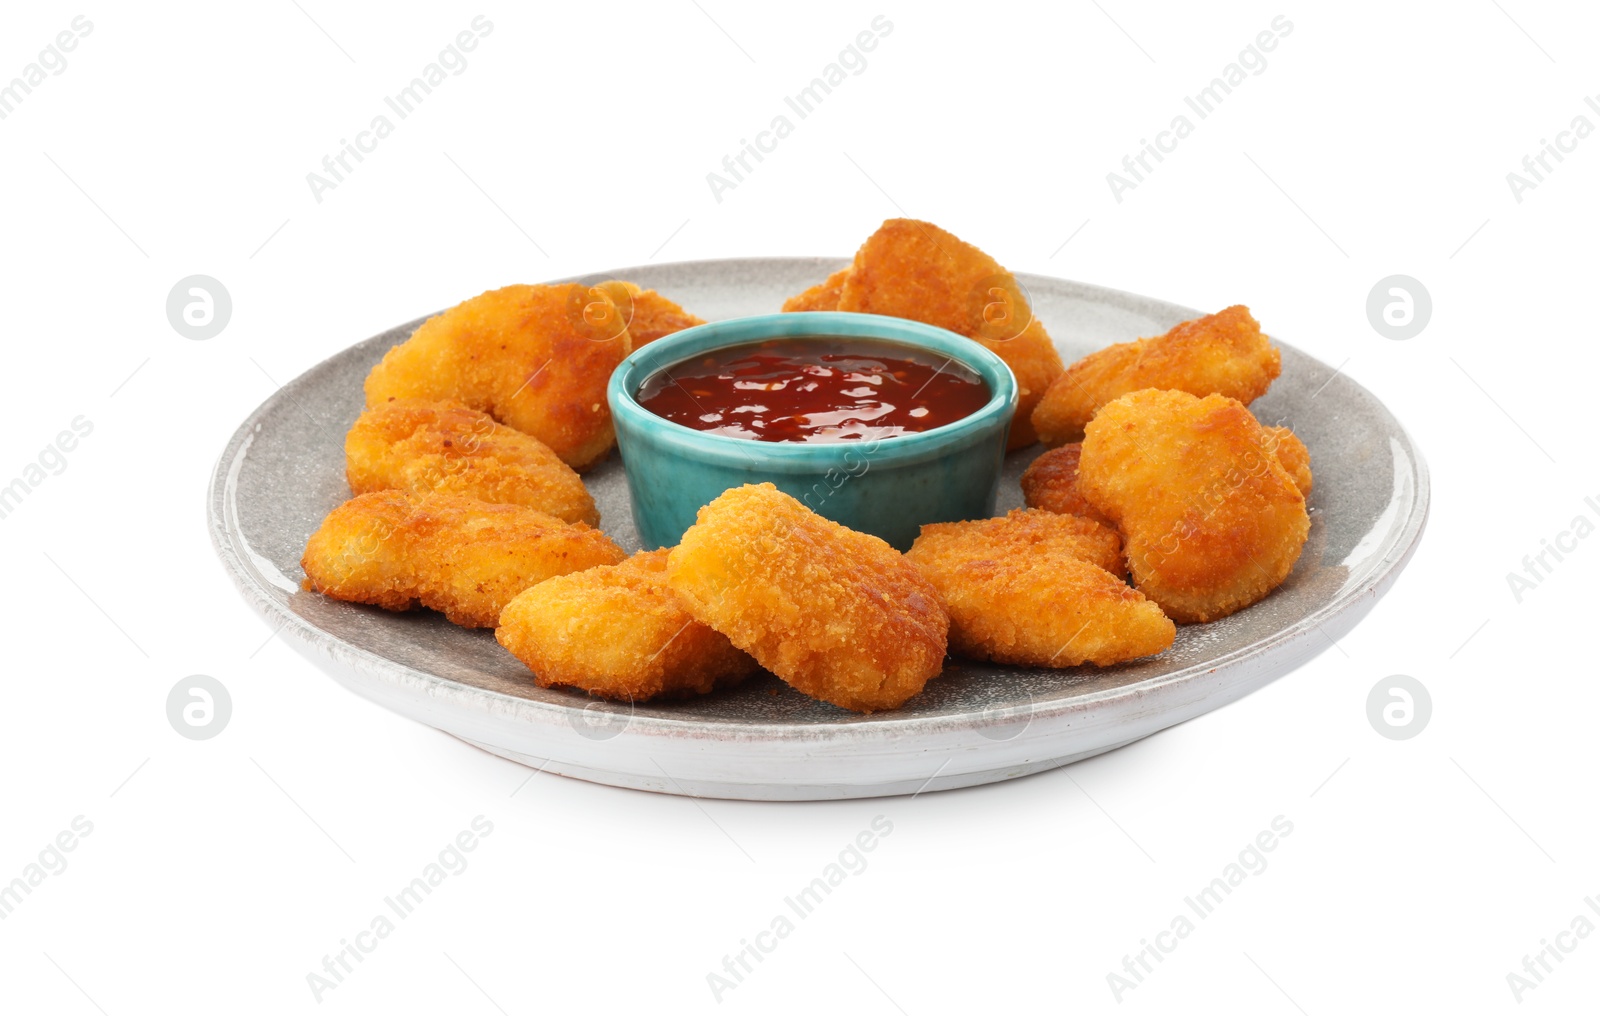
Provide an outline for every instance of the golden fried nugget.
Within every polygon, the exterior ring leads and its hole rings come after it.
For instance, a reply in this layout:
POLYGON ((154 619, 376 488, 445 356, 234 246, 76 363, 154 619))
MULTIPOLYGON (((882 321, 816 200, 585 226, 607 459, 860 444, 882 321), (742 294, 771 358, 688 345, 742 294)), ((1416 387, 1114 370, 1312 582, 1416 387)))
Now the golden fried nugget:
POLYGON ((566 521, 599 525, 599 514, 580 477, 550 449, 535 438, 495 422, 492 417, 453 402, 405 399, 387 402, 362 413, 346 437, 347 480, 355 494, 388 489, 456 494, 496 503, 518 504, 542 511, 566 521))
POLYGON ((1063 514, 1080 516, 1110 526, 1110 520, 1083 497, 1076 486, 1082 443, 1072 443, 1048 450, 1041 454, 1027 468, 1019 479, 1027 506, 1063 514))
POLYGON ((1124 394, 1148 388, 1183 391, 1196 396, 1219 394, 1247 404, 1265 393, 1281 369, 1281 357, 1245 306, 1235 305, 1211 315, 1180 323, 1162 336, 1113 345, 1078 360, 1054 381, 1033 413, 1033 425, 1043 443, 1052 446, 1081 440, 1086 425, 1101 407, 1124 394))
POLYGON ((817 311, 832 311, 837 309, 844 280, 851 269, 847 267, 832 274, 823 282, 809 288, 785 301, 780 309, 784 312, 817 311))
POLYGON ((838 310, 891 315, 926 322, 975 339, 1008 363, 1018 382, 1019 403, 1007 447, 1021 448, 1037 440, 1030 422, 1033 408, 1064 368, 1060 356, 1014 276, 987 254, 933 224, 909 219, 888 219, 858 251, 841 288, 838 310))
POLYGON ((753 658, 732 646, 727 638, 693 618, 666 582, 667 549, 640 553, 620 563, 548 579, 516 596, 502 612, 496 637, 500 644, 528 666, 540 687, 569 686, 612 699, 642 701, 659 696, 690 696, 738 683, 757 669, 753 658))
POLYGON ((706 322, 654 290, 646 290, 636 284, 619 280, 599 284, 622 312, 634 349, 665 336, 706 322))
POLYGON ((1070 557, 1086 561, 1113 573, 1120 573, 1123 567, 1121 539, 1112 528, 1084 517, 1030 508, 1011 510, 1006 516, 979 520, 922 525, 918 539, 906 556, 919 565, 933 554, 942 554, 948 548, 965 560, 1020 558, 1032 556, 1070 557))
POLYGON ((1289 472, 1268 447, 1265 430, 1239 401, 1216 394, 1200 398, 1184 392, 1151 389, 1128 394, 1104 406, 1087 427, 1077 484, 1084 496, 1115 522, 1124 539, 1125 556, 1135 585, 1180 624, 1216 620, 1259 601, 1288 577, 1310 532, 1305 500, 1289 472))
POLYGON ((1264 427, 1268 445, 1294 481, 1303 496, 1309 497, 1313 487, 1313 475, 1310 466, 1309 450, 1290 428, 1281 426, 1264 427))
POLYGON ((1017 380, 1019 397, 1018 406, 1010 426, 1007 451, 1034 445, 1039 439, 1032 420, 1033 412, 1049 387, 1064 369, 1060 354, 1039 320, 1035 318, 1015 337, 1003 339, 978 338, 979 342, 1007 363, 1017 380))
POLYGON ((544 442, 569 465, 580 470, 602 458, 612 446, 614 434, 605 391, 612 371, 633 348, 621 313, 602 288, 563 283, 559 285, 515 285, 483 293, 425 322, 404 342, 391 349, 367 377, 365 388, 368 408, 403 398, 454 399, 544 442))
POLYGON ((332 511, 308 542, 302 561, 307 586, 335 599, 376 605, 391 610, 407 610, 419 605, 443 612, 453 623, 468 627, 495 627, 504 606, 519 592, 548 578, 622 560, 626 556, 603 532, 518 505, 494 504, 452 494, 420 494, 391 490, 358 495, 332 511))
POLYGON ((1063 368, 1060 356, 1042 324, 1033 315, 1027 296, 1015 278, 986 253, 932 224, 910 219, 889 219, 857 251, 852 265, 784 303, 783 310, 836 310, 896 316, 935 325, 976 340, 1007 363, 1018 381, 1019 405, 1011 427, 1008 448, 1021 448, 1036 441, 1030 418, 1034 407, 1063 368))
POLYGON ((847 709, 868 712, 899 707, 942 670, 949 621, 930 582, 886 542, 822 518, 768 482, 729 490, 705 506, 668 559, 668 580, 694 617, 721 632, 777 676, 804 693, 847 709))
POLYGON ((907 557, 935 584, 950 617, 950 646, 959 655, 1009 664, 1059 668, 1089 663, 1104 666, 1162 652, 1174 642, 1176 628, 1158 606, 1121 580, 1120 541, 1114 532, 1088 519, 1038 510, 1014 510, 1004 518, 925 525, 907 557))

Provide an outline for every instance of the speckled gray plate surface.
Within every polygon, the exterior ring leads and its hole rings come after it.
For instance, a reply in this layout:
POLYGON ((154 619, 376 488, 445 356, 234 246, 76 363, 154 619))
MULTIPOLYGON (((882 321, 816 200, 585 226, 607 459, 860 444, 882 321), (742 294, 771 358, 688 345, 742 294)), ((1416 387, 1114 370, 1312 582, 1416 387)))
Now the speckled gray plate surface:
MULTIPOLYGON (((686 702, 632 706, 597 702, 575 692, 540 689, 488 632, 459 629, 431 612, 397 614, 333 601, 300 589, 302 548, 325 514, 349 496, 343 473, 343 435, 363 407, 362 381, 371 366, 421 322, 408 323, 346 349, 285 386, 244 421, 220 458, 209 493, 209 525, 217 552, 246 599, 294 645, 349 688, 385 706, 505 757, 556 773, 619 786, 699 796, 770 800, 804 800, 890 795, 968 786, 1026 775, 1106 751, 1229 703, 1297 667, 1354 626, 1396 579, 1424 530, 1429 496, 1426 466, 1401 426, 1369 392, 1283 341, 1283 374, 1253 410, 1264 423, 1290 425, 1310 449, 1315 476, 1310 538, 1291 578, 1264 602, 1216 623, 1180 628, 1175 646, 1153 660, 1105 669, 1029 670, 951 660, 942 676, 899 711, 862 717, 810 699, 766 674, 731 691, 686 702)), ((692 262, 623 269, 591 278, 624 278, 661 291, 709 320, 762 313, 846 263, 842 259, 794 258, 692 262)), ((1068 361, 1113 342, 1159 333, 1199 312, 1146 298, 1064 280, 1022 275, 1037 311, 1068 361)), ((610 535, 627 550, 637 548, 622 468, 614 458, 586 476, 610 535)), ((999 510, 1021 505, 1018 477, 1038 447, 1009 458, 999 510)))

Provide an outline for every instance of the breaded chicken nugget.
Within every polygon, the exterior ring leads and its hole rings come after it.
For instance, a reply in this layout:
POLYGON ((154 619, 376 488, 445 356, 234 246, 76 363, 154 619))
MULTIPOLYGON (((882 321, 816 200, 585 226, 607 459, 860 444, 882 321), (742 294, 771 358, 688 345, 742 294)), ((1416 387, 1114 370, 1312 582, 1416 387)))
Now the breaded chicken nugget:
POLYGON ((1082 443, 1072 443, 1048 450, 1037 457, 1025 470, 1020 479, 1025 502, 1028 506, 1062 514, 1080 516, 1107 525, 1111 524, 1109 519, 1085 499, 1076 486, 1082 443))
POLYGON ((621 311, 635 349, 666 335, 705 323, 702 319, 686 311, 676 303, 656 291, 643 289, 636 284, 619 279, 599 284, 621 311))
POLYGON ((502 612, 496 637, 500 644, 528 666, 540 687, 571 686, 608 698, 640 702, 658 696, 689 696, 738 683, 757 669, 753 658, 733 647, 726 637, 692 618, 666 581, 667 549, 639 553, 620 563, 548 579, 516 596, 502 612))
POLYGON ((392 348, 369 374, 365 386, 368 408, 407 398, 452 399, 545 442, 568 465, 581 470, 606 455, 615 438, 605 393, 611 372, 631 350, 631 338, 618 308, 602 288, 563 283, 559 285, 516 285, 486 292, 424 322, 408 340, 392 348))
POLYGON ((804 693, 847 709, 868 712, 899 707, 942 670, 949 621, 930 582, 886 542, 822 518, 768 482, 729 490, 705 506, 668 559, 668 580, 694 617, 722 633, 774 674, 804 693))
POLYGON ((1152 390, 1129 393, 1103 407, 1087 427, 1077 485, 1085 497, 1115 522, 1123 537, 1127 562, 1135 585, 1180 624, 1216 620, 1259 601, 1288 577, 1310 532, 1305 500, 1291 475, 1267 445, 1267 433, 1240 402, 1217 394, 1199 398, 1185 392, 1152 390))
POLYGON ((949 642, 956 654, 1008 664, 1059 668, 1089 663, 1104 666, 1158 653, 1174 643, 1175 627, 1158 606, 1112 573, 1121 571, 1120 542, 1115 533, 1085 518, 1036 510, 1015 510, 1002 519, 925 525, 907 557, 926 574, 938 590, 951 619, 949 642))
POLYGON ((780 309, 784 312, 815 311, 830 311, 837 310, 844 280, 851 269, 847 267, 832 274, 823 282, 809 288, 785 301, 780 309))
POLYGON ((1018 379, 1019 403, 1007 447, 1023 447, 1037 440, 1030 422, 1032 410, 1064 368, 1060 356, 1015 277, 984 252, 931 223, 908 219, 889 219, 861 246, 843 283, 837 310, 893 315, 929 323, 975 339, 1006 362, 1018 379))
POLYGON ((1030 419, 1034 407, 1064 367, 1057 349, 1032 310, 1026 294, 1015 277, 984 252, 930 223, 909 219, 889 219, 859 249, 851 266, 784 303, 783 310, 836 310, 897 316, 934 325, 977 340, 1010 366, 1018 382, 1019 404, 1007 446, 1013 449, 1032 444, 1036 439, 1030 419))
POLYGON ((468 627, 494 627, 505 604, 525 589, 550 577, 622 560, 626 555, 603 533, 585 525, 570 525, 553 516, 520 505, 492 504, 452 494, 419 494, 390 490, 359 495, 333 510, 309 540, 302 560, 307 586, 335 599, 376 605, 391 610, 407 610, 419 605, 443 612, 454 623, 468 627))
POLYGON ((1018 407, 1011 424, 1007 446, 1008 451, 1033 445, 1040 440, 1031 418, 1034 410, 1055 378, 1059 377, 1063 369, 1063 363, 1058 351, 1039 320, 1031 320, 1021 333, 1012 338, 1000 339, 978 338, 979 342, 1007 363, 1017 380, 1019 396, 1018 407))
POLYGON ((361 414, 346 437, 347 479, 354 494, 390 489, 457 494, 490 502, 524 505, 568 521, 599 525, 599 514, 580 477, 540 440, 496 422, 491 417, 453 402, 405 399, 386 402, 361 414))
MULTIPOLYGON (((1044 451, 1027 468, 1019 479, 1027 506, 1053 512, 1080 516, 1111 526, 1112 522, 1082 495, 1077 480, 1082 443, 1071 443, 1044 451)), ((1313 481, 1307 447, 1286 427, 1263 427, 1266 446, 1278 459, 1303 495, 1309 497, 1313 481)))
POLYGON ((1043 443, 1052 446, 1081 440, 1087 423, 1102 406, 1127 393, 1148 388, 1183 391, 1196 396, 1219 394, 1247 404, 1266 392, 1281 370, 1281 355, 1264 334, 1246 307, 1234 305, 1212 315, 1181 323, 1162 336, 1113 345, 1082 358, 1055 379, 1033 413, 1033 425, 1043 443))
POLYGON ((1031 508, 1011 510, 1006 516, 979 520, 924 525, 913 549, 905 555, 919 565, 948 549, 967 559, 996 559, 1047 556, 1055 558, 1069 557, 1086 561, 1113 573, 1120 573, 1123 568, 1121 539, 1112 528, 1084 517, 1031 508))
POLYGON ((1313 476, 1310 464, 1309 450, 1290 428, 1282 426, 1264 427, 1268 445, 1294 481, 1303 496, 1309 497, 1313 487, 1313 476))

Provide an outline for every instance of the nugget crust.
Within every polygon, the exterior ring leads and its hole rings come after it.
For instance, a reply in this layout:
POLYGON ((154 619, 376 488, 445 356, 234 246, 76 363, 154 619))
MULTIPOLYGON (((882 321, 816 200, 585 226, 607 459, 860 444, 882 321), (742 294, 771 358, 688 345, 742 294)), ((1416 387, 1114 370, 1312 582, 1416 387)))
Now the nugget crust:
POLYGON ((1060 355, 1012 274, 986 253, 931 223, 908 219, 889 219, 860 247, 841 289, 838 310, 894 315, 935 325, 975 339, 1006 362, 1016 377, 1020 400, 1007 445, 1013 449, 1036 442, 1030 419, 1035 406, 1064 368, 1060 355))
POLYGON ((809 288, 786 300, 780 309, 784 312, 823 311, 837 310, 844 280, 851 270, 847 267, 832 274, 823 282, 809 288))
POLYGON ((529 667, 540 687, 571 686, 607 698, 632 701, 703 694, 741 681, 757 669, 754 660, 713 629, 693 619, 666 581, 667 549, 640 553, 618 564, 601 566, 547 580, 522 592, 503 609, 495 636, 501 645, 529 667))
POLYGON ((1115 522, 1124 539, 1125 556, 1135 585, 1178 623, 1213 621, 1259 601, 1288 577, 1310 532, 1305 500, 1293 478, 1269 447, 1264 429, 1240 402, 1217 394, 1199 398, 1184 392, 1148 390, 1125 395, 1103 407, 1087 428, 1077 484, 1085 497, 1115 522))
POLYGON ((802 692, 844 708, 865 712, 899 707, 942 670, 949 621, 930 582, 885 541, 846 528, 815 514, 768 482, 727 491, 705 507, 668 558, 668 580, 696 618, 724 634, 766 668, 802 692))
POLYGON ((1020 448, 1036 441, 1030 419, 1034 407, 1063 368, 1060 356, 1042 324, 1033 316, 1025 294, 1013 276, 989 255, 931 223, 908 219, 890 219, 871 235, 858 251, 851 266, 785 302, 783 310, 833 310, 890 315, 936 325, 978 341, 1009 365, 1018 382, 1019 403, 1007 447, 1020 448))
POLYGON ((1053 381, 1034 411, 1032 421, 1041 441, 1051 446, 1082 440, 1085 427, 1101 407, 1127 393, 1148 388, 1183 391, 1198 396, 1220 394, 1247 404, 1266 392, 1281 371, 1281 358, 1246 307, 1235 305, 1211 315, 1181 323, 1162 336, 1113 345, 1077 361, 1053 381))
POLYGON ((495 422, 492 417, 451 401, 407 400, 384 403, 361 414, 346 437, 347 480, 354 494, 389 489, 456 494, 490 502, 524 505, 568 521, 599 525, 599 514, 580 477, 543 443, 526 434, 495 422))
POLYGON ((1083 664, 1108 665, 1158 653, 1172 644, 1176 628, 1157 606, 1117 577, 1123 569, 1120 540, 1114 532, 1086 518, 1037 510, 1015 510, 1000 519, 926 525, 907 556, 936 586, 951 618, 950 645, 960 655, 1014 665, 1060 668, 1083 664))
POLYGON ((1057 513, 1080 516, 1109 526, 1111 521, 1084 497, 1076 487, 1082 443, 1072 443, 1045 451, 1030 464, 1020 478, 1025 503, 1030 507, 1057 513))
POLYGON ((1064 369, 1060 354, 1039 320, 1035 318, 1015 337, 1000 339, 978 337, 977 341, 1006 362, 1017 380, 1019 397, 1018 406, 1010 427, 1007 449, 1012 450, 1036 444, 1039 438, 1032 421, 1033 412, 1050 386, 1064 369))
POLYGON ((419 494, 390 490, 358 495, 332 511, 309 540, 302 561, 308 587, 336 599, 375 605, 391 610, 407 610, 419 605, 443 612, 454 623, 468 627, 494 627, 505 604, 523 590, 548 578, 622 560, 626 556, 604 533, 585 525, 570 525, 553 516, 520 505, 492 504, 452 494, 419 494))
POLYGON ((1313 487, 1313 474, 1311 468, 1309 450, 1290 428, 1282 426, 1264 427, 1267 443, 1285 469, 1293 479, 1303 496, 1309 497, 1313 487))
POLYGON ((605 393, 611 372, 631 350, 631 337, 620 312, 601 286, 563 285, 511 286, 481 294, 423 323, 408 340, 391 349, 369 374, 365 387, 368 408, 401 399, 450 399, 480 411, 545 443, 570 466, 582 470, 602 458, 612 446, 614 434, 605 393))
POLYGON ((913 551, 905 555, 918 564, 949 553, 963 560, 993 559, 1002 560, 1035 557, 1068 557, 1087 561, 1116 574, 1123 570, 1121 537, 1111 528, 1084 517, 1029 508, 1012 510, 1004 517, 952 523, 935 523, 922 526, 913 551))
POLYGON ((653 290, 646 290, 636 284, 619 279, 600 285, 621 310, 632 342, 632 348, 636 348, 672 333, 705 323, 703 319, 687 311, 672 300, 653 290))

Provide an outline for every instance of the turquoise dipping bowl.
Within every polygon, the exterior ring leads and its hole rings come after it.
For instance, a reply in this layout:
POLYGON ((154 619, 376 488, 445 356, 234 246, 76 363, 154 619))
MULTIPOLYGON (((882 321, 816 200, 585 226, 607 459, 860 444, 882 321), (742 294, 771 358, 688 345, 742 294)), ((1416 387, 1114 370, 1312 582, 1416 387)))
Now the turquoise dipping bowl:
POLYGON ((977 342, 940 328, 899 318, 842 312, 775 313, 709 323, 668 335, 631 353, 612 374, 607 393, 638 531, 645 549, 676 545, 703 506, 730 488, 768 481, 822 515, 855 530, 876 535, 903 552, 909 548, 923 524, 991 517, 994 511, 1009 426, 1018 402, 1016 381, 1007 364, 977 342), (635 395, 650 376, 713 350, 776 338, 808 335, 863 338, 916 347, 952 358, 982 377, 991 395, 989 401, 972 415, 927 431, 869 442, 805 443, 763 442, 698 431, 657 416, 637 403, 635 395))

